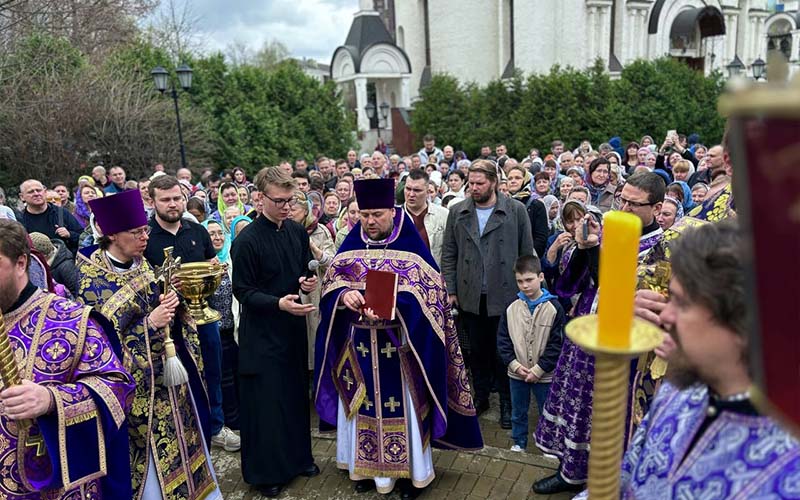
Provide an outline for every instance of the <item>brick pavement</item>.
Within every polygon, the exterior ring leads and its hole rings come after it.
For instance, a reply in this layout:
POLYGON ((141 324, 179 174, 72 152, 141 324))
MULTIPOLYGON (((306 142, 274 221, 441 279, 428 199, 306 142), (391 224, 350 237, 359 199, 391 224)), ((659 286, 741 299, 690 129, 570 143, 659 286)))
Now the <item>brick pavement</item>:
MULTIPOLYGON (((461 452, 434 450, 433 455, 436 468, 436 478, 420 499, 433 499, 542 499, 563 500, 571 498, 573 494, 561 494, 547 497, 533 494, 530 488, 534 481, 552 474, 558 466, 556 462, 542 456, 529 438, 528 453, 515 453, 507 450, 511 446, 510 431, 501 430, 498 424, 497 398, 494 394, 492 409, 481 416, 480 421, 486 447, 478 452, 461 452)), ((312 442, 314 457, 322 473, 311 479, 299 477, 279 497, 287 500, 298 499, 375 500, 400 497, 396 493, 386 496, 375 493, 356 494, 346 473, 337 469, 335 461, 336 445, 334 435, 320 435, 314 431, 312 442)), ((226 500, 247 500, 264 498, 242 480, 238 453, 234 454, 215 449, 212 454, 221 489, 226 500)), ((532 431, 537 420, 535 404, 531 404, 530 427, 532 431)))

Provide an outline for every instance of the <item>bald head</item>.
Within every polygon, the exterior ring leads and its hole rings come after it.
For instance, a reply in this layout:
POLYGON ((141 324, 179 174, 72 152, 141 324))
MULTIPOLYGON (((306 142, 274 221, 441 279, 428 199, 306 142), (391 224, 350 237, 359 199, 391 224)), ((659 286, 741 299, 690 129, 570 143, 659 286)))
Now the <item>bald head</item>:
POLYGON ((29 179, 20 184, 20 197, 26 204, 29 210, 36 213, 45 208, 47 203, 46 190, 43 184, 39 181, 35 179, 29 179))
POLYGON ((176 177, 180 182, 180 180, 184 180, 188 182, 191 182, 192 175, 191 171, 187 168, 181 168, 177 170, 176 177))

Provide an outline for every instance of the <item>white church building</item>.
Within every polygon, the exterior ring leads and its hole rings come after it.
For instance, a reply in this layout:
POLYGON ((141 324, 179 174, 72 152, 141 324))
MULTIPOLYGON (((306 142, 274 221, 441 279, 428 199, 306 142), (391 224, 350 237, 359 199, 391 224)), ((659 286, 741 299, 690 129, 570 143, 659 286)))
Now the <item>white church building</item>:
POLYGON ((654 59, 667 56, 682 60, 690 66, 706 73, 718 70, 726 74, 732 62, 750 74, 753 61, 766 59, 768 50, 777 50, 785 55, 793 72, 800 68, 800 1, 760 0, 361 0, 345 43, 334 51, 330 66, 330 76, 342 89, 346 105, 356 112, 363 145, 374 144, 379 129, 387 143, 392 139, 393 122, 408 119, 407 111, 434 74, 449 73, 461 81, 481 84, 510 76, 516 69, 525 74, 548 72, 553 65, 588 68, 600 57, 612 76, 619 73, 625 65, 637 59, 654 59))

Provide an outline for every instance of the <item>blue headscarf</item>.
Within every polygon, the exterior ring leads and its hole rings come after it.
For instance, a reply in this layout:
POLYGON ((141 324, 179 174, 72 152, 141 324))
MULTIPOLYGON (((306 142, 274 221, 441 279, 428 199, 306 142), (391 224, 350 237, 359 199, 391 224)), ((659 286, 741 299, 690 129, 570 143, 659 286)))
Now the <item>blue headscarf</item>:
POLYGON ((214 223, 220 226, 221 230, 223 230, 223 239, 224 241, 223 246, 217 253, 217 257, 221 263, 225 263, 229 260, 230 254, 231 240, 225 236, 224 232, 224 228, 222 227, 222 223, 213 219, 207 219, 200 224, 208 231, 208 226, 210 223, 214 223))
POLYGON ((244 221, 251 223, 252 219, 246 216, 242 215, 236 217, 231 221, 230 228, 230 243, 234 240, 236 235, 235 231, 236 226, 239 222, 244 221))
POLYGON ((676 181, 671 184, 676 184, 680 185, 683 191, 683 207, 684 213, 688 213, 688 212, 697 205, 693 202, 692 195, 692 191, 688 184, 684 181, 676 181))

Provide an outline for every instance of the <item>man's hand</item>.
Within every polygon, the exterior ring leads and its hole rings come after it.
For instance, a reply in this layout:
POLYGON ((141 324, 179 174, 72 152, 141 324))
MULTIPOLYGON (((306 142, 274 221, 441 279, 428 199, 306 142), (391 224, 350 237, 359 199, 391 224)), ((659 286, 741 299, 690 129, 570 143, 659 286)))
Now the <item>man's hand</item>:
POLYGON ((367 320, 372 321, 377 321, 381 319, 377 316, 371 308, 365 308, 362 310, 362 314, 367 320))
POLYGON ((530 370, 529 369, 525 367, 520 365, 515 371, 516 374, 522 377, 526 378, 530 374, 530 370))
POLYGON ((178 296, 174 291, 170 290, 167 294, 160 295, 160 303, 149 315, 149 322, 155 327, 159 329, 171 323, 174 317, 176 308, 179 306, 180 300, 178 296))
POLYGON ((539 376, 535 375, 535 373, 531 369, 525 379, 526 384, 527 383, 535 383, 539 382, 540 378, 539 376))
POLYGON ((70 234, 68 230, 65 227, 55 226, 56 228, 55 233, 61 238, 65 239, 69 239, 70 238, 70 234))
POLYGON ((316 288, 318 281, 316 274, 310 278, 306 277, 299 277, 300 288, 303 292, 307 293, 311 293, 316 288))
POLYGON ((636 291, 634 314, 638 317, 654 324, 660 326, 661 322, 659 316, 666 306, 668 300, 663 295, 655 291, 643 289, 636 291))
POLYGON ((312 312, 317 308, 312 304, 304 304, 296 302, 300 297, 297 295, 288 294, 280 299, 278 304, 281 311, 284 311, 296 316, 304 316, 312 312))
POLYGON ((458 300, 457 295, 453 294, 449 294, 448 297, 448 303, 453 307, 459 307, 459 303, 458 300))
POLYGON ((346 307, 352 311, 361 314, 362 310, 361 309, 365 302, 363 296, 360 291, 356 290, 350 290, 341 296, 340 302, 346 307))
POLYGON ((47 414, 50 409, 52 395, 49 390, 43 386, 27 380, 23 380, 21 384, 4 389, 0 394, 0 399, 4 406, 6 416, 11 419, 16 420, 37 418, 38 417, 47 414))

